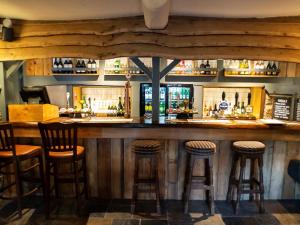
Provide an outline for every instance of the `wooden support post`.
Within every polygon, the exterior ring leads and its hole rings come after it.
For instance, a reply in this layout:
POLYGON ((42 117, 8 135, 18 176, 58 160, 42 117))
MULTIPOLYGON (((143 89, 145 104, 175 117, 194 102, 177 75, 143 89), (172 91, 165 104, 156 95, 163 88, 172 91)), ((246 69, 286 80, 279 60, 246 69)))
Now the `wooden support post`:
POLYGON ((4 64, 3 62, 0 62, 0 111, 2 115, 2 120, 6 120, 7 118, 6 108, 7 108, 6 104, 5 87, 5 83, 6 77, 5 73, 4 64))
POLYGON ((152 60, 152 65, 153 69, 152 74, 152 120, 153 122, 157 122, 159 121, 159 117, 160 111, 159 113, 160 95, 160 58, 158 57, 153 57, 152 60))

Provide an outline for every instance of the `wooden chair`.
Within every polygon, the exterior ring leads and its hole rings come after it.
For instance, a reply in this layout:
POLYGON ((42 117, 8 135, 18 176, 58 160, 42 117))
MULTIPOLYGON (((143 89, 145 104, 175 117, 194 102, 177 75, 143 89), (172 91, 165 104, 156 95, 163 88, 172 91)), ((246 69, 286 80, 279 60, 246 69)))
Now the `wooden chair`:
POLYGON ((185 147, 187 154, 187 159, 186 170, 184 190, 184 201, 185 203, 184 208, 184 212, 188 214, 188 204, 193 183, 194 184, 200 184, 200 188, 206 190, 206 200, 209 206, 211 216, 215 214, 214 192, 213 177, 213 156, 216 150, 216 146, 213 142, 207 141, 188 141, 185 143, 185 147), (197 160, 205 160, 205 176, 194 176, 193 173, 195 162, 197 160))
POLYGON ((50 199, 53 188, 50 187, 50 176, 54 176, 54 185, 55 197, 58 198, 60 197, 59 190, 59 183, 70 183, 75 184, 75 195, 77 203, 77 214, 81 213, 79 209, 80 203, 80 196, 84 193, 87 200, 88 196, 88 187, 86 165, 86 161, 85 148, 77 145, 77 125, 74 123, 59 123, 38 123, 42 139, 44 149, 45 153, 46 165, 46 191, 48 215, 49 215, 50 205, 50 199), (59 172, 59 165, 63 164, 68 164, 72 167, 70 172, 59 172), (80 189, 80 183, 83 183, 83 187, 82 192, 80 189))
POLYGON ((259 209, 260 213, 264 213, 264 194, 263 171, 263 155, 265 150, 265 146, 263 143, 256 141, 237 141, 233 143, 233 157, 228 189, 227 196, 227 201, 232 201, 234 208, 235 214, 239 213, 238 212, 241 196, 243 194, 250 194, 250 201, 254 200, 254 195, 259 194, 260 198, 259 205, 259 209), (246 161, 248 158, 250 161, 250 175, 249 179, 245 179, 245 175, 246 161), (240 167, 239 177, 236 179, 237 166, 239 161, 240 167), (234 201, 233 196, 234 187, 236 187, 237 191, 236 201, 234 201), (254 175, 258 173, 258 178, 254 175), (259 170, 255 173, 256 168, 259 170), (258 166, 255 166, 256 161, 258 166))
POLYGON ((5 199, 17 199, 18 214, 20 218, 22 215, 22 206, 21 202, 23 197, 27 196, 37 191, 42 186, 44 195, 45 198, 44 178, 42 150, 40 146, 26 145, 19 145, 15 143, 12 125, 8 123, 2 123, 0 126, 0 174, 6 176, 14 176, 14 179, 6 179, 8 180, 12 180, 14 181, 4 183, 0 190, 0 198, 5 199), (24 190, 23 182, 36 183, 36 185, 30 190, 24 190), (6 195, 12 186, 16 186, 16 195, 12 197, 6 195), (21 162, 32 160, 33 162, 35 158, 38 161, 33 163, 26 167, 21 162), (33 174, 37 171, 33 171, 38 168, 39 177, 35 177, 33 174), (13 169, 13 172, 10 170, 13 169))

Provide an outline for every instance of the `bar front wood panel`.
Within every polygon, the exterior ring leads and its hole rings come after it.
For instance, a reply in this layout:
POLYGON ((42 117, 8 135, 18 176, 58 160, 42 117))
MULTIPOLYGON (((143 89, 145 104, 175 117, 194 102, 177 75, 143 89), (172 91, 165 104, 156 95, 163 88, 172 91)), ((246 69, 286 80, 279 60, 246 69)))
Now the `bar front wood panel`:
MULTIPOLYGON (((124 169, 122 166, 121 159, 121 149, 122 139, 97 139, 97 149, 95 143, 96 139, 88 139, 84 141, 87 149, 88 168, 90 193, 92 197, 113 198, 122 198, 121 193, 124 191, 124 198, 131 198, 132 193, 134 156, 131 151, 131 142, 135 139, 125 139, 124 169), (121 179, 124 172, 124 180, 121 179), (123 186, 124 190, 121 190, 123 186)), ((299 184, 296 184, 288 175, 286 171, 290 159, 300 159, 300 148, 299 143, 295 142, 273 141, 265 141, 266 147, 266 151, 264 157, 264 173, 265 195, 266 199, 290 199, 299 198, 299 184)), ((186 154, 183 145, 184 141, 170 140, 162 140, 162 144, 163 148, 161 153, 160 170, 161 192, 166 199, 181 199, 182 197, 185 169, 186 154)), ((217 151, 214 157, 214 168, 215 196, 217 200, 224 200, 226 196, 232 156, 231 147, 231 141, 216 141, 217 147, 217 151)), ((198 175, 203 174, 203 163, 198 162, 193 174, 198 175)), ((195 189, 192 193, 192 199, 203 199, 203 192, 195 189)), ((140 173, 144 174, 149 173, 149 166, 146 161, 141 167, 140 173)), ((141 194, 139 198, 150 199, 154 197, 152 194, 141 194)), ((249 199, 246 194, 243 199, 249 199)), ((249 166, 246 173, 249 174, 249 166)))
POLYGON ((116 19, 90 20, 84 21, 14 21, 14 25, 16 40, 12 42, 6 42, 0 41, 0 59, 4 60, 58 57, 79 57, 105 59, 123 56, 159 56, 163 57, 193 59, 202 58, 213 59, 211 58, 238 59, 242 58, 296 62, 300 62, 300 17, 295 17, 264 19, 228 19, 184 17, 172 16, 166 29, 160 30, 149 30, 145 26, 143 17, 135 17, 116 19))

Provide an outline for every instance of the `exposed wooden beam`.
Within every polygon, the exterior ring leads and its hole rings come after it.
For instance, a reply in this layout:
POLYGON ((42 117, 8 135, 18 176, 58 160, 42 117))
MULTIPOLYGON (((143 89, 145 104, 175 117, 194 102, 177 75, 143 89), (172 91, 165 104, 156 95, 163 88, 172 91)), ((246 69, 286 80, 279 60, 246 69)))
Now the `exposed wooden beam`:
POLYGON ((12 75, 18 70, 19 70, 19 68, 23 65, 24 61, 17 61, 13 63, 6 71, 6 77, 7 79, 12 75))
POLYGON ((134 62, 149 78, 150 79, 152 80, 152 73, 138 57, 130 57, 130 60, 134 62))
POLYGON ((160 73, 160 79, 161 79, 169 73, 180 61, 179 59, 174 59, 171 63, 164 68, 160 73))
POLYGON ((263 19, 227 19, 180 17, 170 17, 168 26, 163 30, 150 31, 145 25, 142 17, 81 21, 48 21, 44 22, 32 21, 14 21, 16 38, 15 42, 6 42, 0 41, 0 60, 20 60, 36 58, 67 57, 83 57, 103 59, 126 56, 130 57, 141 56, 193 59, 209 58, 207 59, 230 58, 237 59, 244 58, 262 60, 270 60, 296 62, 300 62, 300 17, 263 19))

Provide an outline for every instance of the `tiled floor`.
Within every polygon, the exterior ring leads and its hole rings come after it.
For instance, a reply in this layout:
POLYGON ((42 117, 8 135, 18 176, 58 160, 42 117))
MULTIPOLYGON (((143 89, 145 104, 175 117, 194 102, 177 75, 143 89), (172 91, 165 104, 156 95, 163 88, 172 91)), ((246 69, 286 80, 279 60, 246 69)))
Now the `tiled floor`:
POLYGON ((14 213, 16 206, 14 202, 8 202, 4 203, 0 211, 0 224, 23 225, 113 225, 281 225, 300 225, 300 200, 288 201, 265 201, 266 214, 259 214, 256 206, 254 202, 242 201, 239 215, 234 215, 231 205, 223 201, 216 201, 216 212, 215 216, 209 216, 207 208, 204 201, 190 201, 190 214, 183 214, 182 201, 165 201, 162 214, 155 213, 155 201, 139 201, 134 215, 130 213, 130 200, 110 200, 112 201, 94 199, 87 201, 82 201, 81 208, 81 217, 76 216, 76 205, 74 200, 58 200, 54 202, 50 220, 46 220, 43 213, 43 208, 42 199, 37 197, 32 197, 24 200, 23 209, 24 214, 21 219, 17 219, 14 213))

